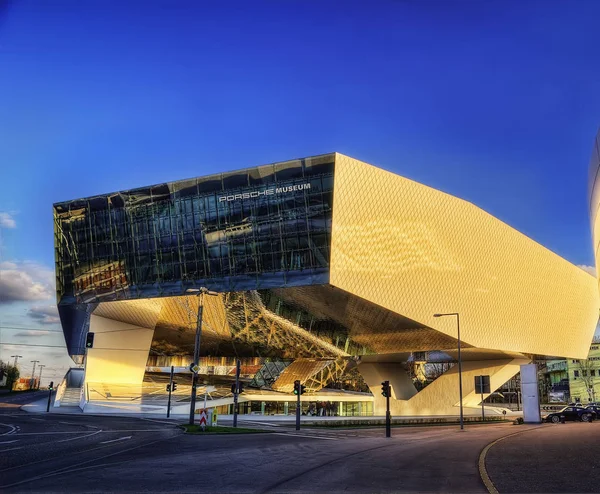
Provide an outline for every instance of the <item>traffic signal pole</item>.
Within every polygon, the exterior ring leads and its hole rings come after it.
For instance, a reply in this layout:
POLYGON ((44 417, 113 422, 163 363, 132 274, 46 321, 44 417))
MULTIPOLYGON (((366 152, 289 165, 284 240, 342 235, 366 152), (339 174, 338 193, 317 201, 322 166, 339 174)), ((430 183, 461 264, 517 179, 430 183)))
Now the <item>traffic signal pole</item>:
POLYGON ((391 423, 390 402, 390 393, 391 395, 389 381, 386 381, 387 386, 386 401, 386 437, 391 437, 391 423))
POLYGON ((300 426, 301 406, 301 402, 300 381, 296 381, 294 386, 297 386, 297 396, 296 417, 296 431, 300 430, 300 426))
POLYGON ((168 397, 167 414, 167 418, 171 417, 170 416, 171 402, 171 396, 173 388, 173 384, 174 366, 171 366, 170 377, 170 379, 168 389, 169 393, 168 397))
POLYGON ((238 406, 239 384, 239 380, 241 368, 241 363, 239 359, 237 359, 236 364, 235 388, 233 395, 234 401, 233 406, 234 410, 233 421, 233 428, 237 427, 238 411, 238 406))
POLYGON ((47 406, 46 412, 49 412, 51 401, 52 394, 53 390, 53 380, 49 385, 49 390, 47 406))

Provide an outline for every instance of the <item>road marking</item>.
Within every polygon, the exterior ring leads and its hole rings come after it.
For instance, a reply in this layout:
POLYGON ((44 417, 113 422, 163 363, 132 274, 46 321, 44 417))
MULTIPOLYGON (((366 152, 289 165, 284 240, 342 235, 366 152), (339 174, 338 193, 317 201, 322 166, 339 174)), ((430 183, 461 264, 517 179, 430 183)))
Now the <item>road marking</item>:
POLYGON ((56 443, 60 443, 67 442, 75 440, 81 439, 95 435, 102 432, 102 430, 99 430, 92 433, 85 435, 74 437, 67 439, 59 441, 56 441, 56 443))
POLYGON ((484 448, 480 454, 478 464, 479 471, 481 479, 489 493, 490 494, 500 494, 491 480, 487 471, 485 462, 487 454, 492 447, 498 443, 513 436, 531 431, 536 430, 542 427, 543 426, 534 427, 507 435, 497 439, 489 444, 484 448))
POLYGON ((32 421, 46 422, 45 421, 44 419, 35 418, 31 418, 32 421))
POLYGON ((17 442, 20 440, 11 440, 13 441, 8 441, 0 442, 0 444, 8 444, 17 442))
MULTIPOLYGON (((150 445, 171 439, 176 436, 160 439, 129 448, 124 450, 115 452, 99 457, 53 471, 53 472, 33 477, 6 485, 0 485, 0 488, 12 487, 17 485, 21 485, 30 482, 41 479, 72 472, 101 467, 106 465, 101 464, 97 464, 84 467, 81 466, 93 462, 98 462, 99 460, 118 455, 150 445)), ((2 472, 31 465, 35 463, 41 463, 49 460, 47 459, 23 465, 19 465, 1 470, 2 472)), ((78 453, 81 453, 95 450, 107 447, 105 446, 95 448, 78 453)), ((128 462, 132 460, 124 460, 128 462)))
POLYGON ((294 437, 303 437, 316 439, 329 440, 335 440, 335 441, 339 440, 338 438, 328 437, 317 436, 298 434, 293 433, 289 432, 290 433, 278 432, 273 432, 270 434, 277 435, 282 435, 294 437))
POLYGON ((62 424, 71 425, 75 425, 79 426, 84 425, 86 424, 75 423, 71 422, 59 421, 58 423, 62 424))
POLYGON ((11 428, 11 430, 0 435, 6 435, 11 434, 18 429, 17 428, 17 427, 11 424, 7 424, 1 423, 0 424, 1 425, 11 428))
POLYGON ((142 418, 140 419, 142 420, 157 423, 166 424, 174 426, 178 425, 177 424, 174 420, 172 421, 167 421, 154 419, 142 418))
POLYGON ((101 442, 99 443, 102 444, 106 444, 115 442, 125 440, 131 439, 133 437, 131 436, 125 436, 127 437, 122 437, 117 439, 101 442))

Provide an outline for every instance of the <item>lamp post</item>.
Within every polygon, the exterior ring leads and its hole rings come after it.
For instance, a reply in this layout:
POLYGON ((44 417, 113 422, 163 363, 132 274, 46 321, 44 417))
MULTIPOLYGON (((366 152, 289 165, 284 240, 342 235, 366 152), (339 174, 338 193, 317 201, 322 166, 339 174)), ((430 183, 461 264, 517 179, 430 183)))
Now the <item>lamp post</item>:
POLYGON ((458 369, 459 379, 460 415, 460 427, 461 431, 464 430, 463 405, 462 375, 461 345, 460 332, 460 322, 459 313, 455 312, 456 313, 437 313, 432 316, 436 317, 451 316, 456 316, 457 326, 458 353, 458 369))
MULTIPOLYGON (((203 307, 203 295, 205 294, 213 296, 218 296, 218 293, 210 291, 206 288, 203 287, 198 289, 187 289, 185 293, 190 294, 195 294, 200 297, 197 318, 194 353, 194 358, 193 365, 198 366, 200 347, 202 325, 203 307)), ((196 400, 197 372, 193 372, 189 421, 189 425, 194 425, 194 416, 196 400)))
POLYGON ((12 355, 11 358, 15 357, 14 358, 14 363, 13 365, 16 369, 17 365, 18 359, 23 357, 24 356, 16 355, 12 355))

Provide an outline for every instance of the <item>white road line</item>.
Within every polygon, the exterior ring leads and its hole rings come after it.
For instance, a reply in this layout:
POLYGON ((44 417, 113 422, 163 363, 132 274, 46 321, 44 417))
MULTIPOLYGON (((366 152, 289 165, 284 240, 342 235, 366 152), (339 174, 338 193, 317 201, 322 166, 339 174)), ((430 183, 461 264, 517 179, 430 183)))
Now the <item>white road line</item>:
POLYGON ((92 433, 80 436, 74 437, 67 439, 59 441, 56 441, 56 443, 60 443, 67 442, 75 440, 81 439, 95 435, 102 432, 102 430, 99 430, 92 433))
POLYGON ((2 444, 8 444, 17 442, 20 440, 11 440, 13 441, 8 441, 0 442, 0 446, 2 444))
POLYGON ((77 426, 85 425, 85 424, 69 422, 61 421, 57 422, 61 424, 72 425, 79 425, 77 426))
POLYGON ((3 435, 7 435, 12 433, 17 430, 16 426, 12 425, 13 424, 8 424, 0 423, 0 425, 2 425, 11 428, 11 430, 2 434, 0 434, 0 436, 3 435))
POLYGON ((303 437, 317 439, 328 440, 332 440, 336 441, 340 439, 336 438, 319 436, 305 435, 292 433, 274 432, 270 434, 277 435, 282 435, 294 437, 303 437))
POLYGON ((35 418, 31 418, 32 421, 46 422, 45 421, 44 419, 35 418))
POLYGON ((117 439, 101 442, 99 443, 102 444, 106 444, 119 441, 131 439, 132 436, 125 436, 127 437, 122 437, 117 439))

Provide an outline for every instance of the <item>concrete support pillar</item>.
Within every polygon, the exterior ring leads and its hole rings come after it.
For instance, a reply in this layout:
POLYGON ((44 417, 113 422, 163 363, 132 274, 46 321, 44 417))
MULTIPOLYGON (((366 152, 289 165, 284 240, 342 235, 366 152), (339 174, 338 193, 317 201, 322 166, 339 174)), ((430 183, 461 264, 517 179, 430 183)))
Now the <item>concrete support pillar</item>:
POLYGON ((266 404, 267 403, 263 401, 262 403, 261 401, 261 415, 265 415, 266 404))
POLYGON ((539 390, 537 370, 537 365, 535 364, 520 365, 521 379, 521 391, 523 415, 523 419, 525 423, 541 423, 541 417, 539 395, 539 390))
POLYGON ((284 402, 284 415, 286 415, 287 417, 289 410, 289 404, 286 400, 286 402, 284 402))

